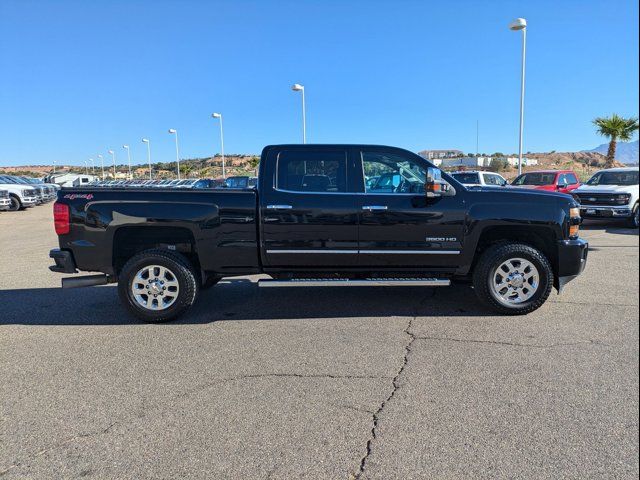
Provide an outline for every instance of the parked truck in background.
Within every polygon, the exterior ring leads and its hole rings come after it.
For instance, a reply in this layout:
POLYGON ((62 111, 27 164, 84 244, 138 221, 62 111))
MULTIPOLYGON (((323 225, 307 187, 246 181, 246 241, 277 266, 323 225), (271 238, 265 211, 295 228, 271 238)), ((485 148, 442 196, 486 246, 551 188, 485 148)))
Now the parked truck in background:
POLYGON ((631 227, 638 228, 640 224, 639 211, 639 167, 625 167, 608 169, 597 172, 588 180, 586 184, 573 191, 574 198, 580 203, 581 216, 585 218, 614 219, 625 219, 631 227))
POLYGON ((400 148, 368 145, 278 145, 266 147, 262 152, 257 188, 235 189, 62 189, 54 206, 55 227, 60 246, 49 253, 55 261, 52 271, 71 274, 81 270, 100 274, 62 279, 65 287, 118 283, 119 297, 130 312, 143 320, 155 322, 173 319, 191 307, 201 290, 212 286, 223 277, 266 273, 272 278, 258 282, 262 287, 371 286, 445 287, 456 281, 470 281, 482 303, 504 314, 526 314, 543 305, 554 286, 558 291, 584 270, 589 244, 579 237, 580 216, 577 202, 570 195, 499 187, 466 187, 421 157, 400 148), (382 190, 366 180, 377 176, 398 179, 382 190))

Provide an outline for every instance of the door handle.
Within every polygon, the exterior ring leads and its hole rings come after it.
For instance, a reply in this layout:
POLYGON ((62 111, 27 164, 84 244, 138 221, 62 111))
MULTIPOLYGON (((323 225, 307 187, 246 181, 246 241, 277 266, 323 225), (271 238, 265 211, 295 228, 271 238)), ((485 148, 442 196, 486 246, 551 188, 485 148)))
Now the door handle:
POLYGON ((388 209, 388 207, 387 206, 377 205, 366 205, 368 206, 363 206, 362 209, 366 211, 383 211, 388 209))
POLYGON ((266 209, 273 210, 279 210, 292 209, 292 206, 290 205, 282 205, 277 204, 273 205, 268 205, 267 204, 266 209))

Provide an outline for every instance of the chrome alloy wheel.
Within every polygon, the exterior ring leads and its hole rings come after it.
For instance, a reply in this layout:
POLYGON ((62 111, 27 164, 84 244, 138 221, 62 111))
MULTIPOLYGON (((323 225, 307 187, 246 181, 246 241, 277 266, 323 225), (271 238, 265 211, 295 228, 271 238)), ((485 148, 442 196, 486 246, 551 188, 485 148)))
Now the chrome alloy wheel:
POLYGON ((535 294, 539 287, 540 277, 538 270, 532 262, 522 258, 514 258, 505 261, 495 270, 491 278, 491 286, 498 300, 502 303, 508 306, 520 304, 528 300, 535 294))
POLYGON ((157 265, 151 265, 144 267, 136 273, 131 285, 131 293, 139 305, 146 309, 155 311, 164 310, 168 308, 175 303, 179 293, 179 283, 174 273, 166 267, 157 265))

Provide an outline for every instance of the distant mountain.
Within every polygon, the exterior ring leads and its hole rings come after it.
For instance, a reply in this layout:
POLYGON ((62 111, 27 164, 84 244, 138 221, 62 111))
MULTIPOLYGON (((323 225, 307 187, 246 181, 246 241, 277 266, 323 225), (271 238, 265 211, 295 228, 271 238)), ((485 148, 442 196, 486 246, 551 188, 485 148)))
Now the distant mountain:
MULTIPOLYGON (((616 154, 615 159, 622 163, 629 164, 637 164, 639 161, 639 153, 640 149, 639 145, 639 141, 624 143, 626 142, 617 142, 616 154)), ((589 152, 597 152, 606 155, 608 150, 608 143, 604 143, 589 152)))

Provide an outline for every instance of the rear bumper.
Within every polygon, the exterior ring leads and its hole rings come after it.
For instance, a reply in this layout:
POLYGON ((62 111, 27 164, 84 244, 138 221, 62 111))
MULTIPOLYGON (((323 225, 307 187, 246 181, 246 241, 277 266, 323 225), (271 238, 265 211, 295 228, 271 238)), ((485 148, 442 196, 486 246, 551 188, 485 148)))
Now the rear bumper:
POLYGON ((566 284, 581 274, 585 270, 588 255, 589 243, 580 238, 575 240, 565 240, 558 242, 558 271, 556 283, 556 287, 560 293, 566 284))
POLYGON ((72 254, 70 251, 57 249, 52 249, 49 254, 50 258, 54 259, 55 265, 50 266, 49 269, 54 272, 63 273, 77 273, 76 265, 72 254))
POLYGON ((624 206, 589 206, 581 205, 580 208, 581 218, 614 218, 618 217, 627 218, 632 216, 633 211, 630 205, 624 206))

